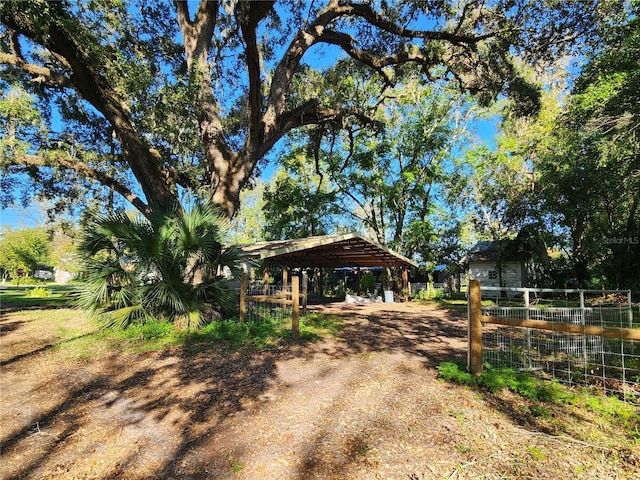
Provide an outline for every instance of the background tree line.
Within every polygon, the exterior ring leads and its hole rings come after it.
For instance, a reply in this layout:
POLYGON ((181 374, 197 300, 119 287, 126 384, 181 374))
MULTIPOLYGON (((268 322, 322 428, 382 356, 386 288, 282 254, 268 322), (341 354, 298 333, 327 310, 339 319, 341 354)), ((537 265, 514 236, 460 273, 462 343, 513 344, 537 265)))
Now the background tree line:
MULTIPOLYGON (((607 242, 611 238, 635 239, 638 228, 638 154, 637 143, 638 1, 590 0, 546 3, 532 0, 368 2, 224 2, 69 2, 5 2, 0 5, 0 130, 0 160, 3 206, 37 197, 53 198, 53 214, 68 210, 119 213, 133 207, 145 217, 141 229, 164 225, 157 216, 172 217, 174 223, 209 205, 236 221, 235 239, 279 238, 358 230, 430 266, 445 261, 455 266, 465 248, 476 239, 508 239, 528 231, 532 243, 555 253, 555 277, 630 287, 638 284, 638 244, 607 242), (499 134, 494 143, 474 138, 473 123, 488 115, 500 115, 499 134), (579 54, 584 66, 576 80, 563 78, 562 60, 579 54), (280 170, 269 185, 261 186, 259 176, 276 165, 280 170), (239 211, 243 199, 250 213, 239 211)), ((203 277, 188 272, 195 245, 187 243, 184 257, 175 260, 185 270, 174 274, 182 282, 203 277)))

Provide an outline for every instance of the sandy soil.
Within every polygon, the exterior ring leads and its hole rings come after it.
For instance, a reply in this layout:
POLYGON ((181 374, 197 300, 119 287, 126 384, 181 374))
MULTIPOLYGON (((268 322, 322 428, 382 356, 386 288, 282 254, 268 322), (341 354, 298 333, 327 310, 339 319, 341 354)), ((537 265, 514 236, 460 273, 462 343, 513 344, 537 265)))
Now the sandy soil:
MULTIPOLYGON (((582 432, 595 427, 583 412, 576 412, 576 421, 559 433, 551 418, 524 421, 522 401, 506 393, 494 396, 438 381, 435 366, 442 360, 465 358, 466 324, 462 313, 411 303, 363 305, 330 304, 312 308, 345 317, 345 327, 337 338, 302 344, 285 344, 259 352, 230 353, 222 349, 195 353, 179 349, 143 353, 113 352, 87 359, 74 358, 45 331, 32 325, 26 312, 6 312, 1 318, 0 433, 1 442, 0 479, 13 479, 378 479, 529 478, 552 479, 640 478, 638 444, 621 447, 612 440, 616 433, 604 431, 586 440, 582 432)), ((56 319, 55 328, 86 329, 81 319, 56 319)))

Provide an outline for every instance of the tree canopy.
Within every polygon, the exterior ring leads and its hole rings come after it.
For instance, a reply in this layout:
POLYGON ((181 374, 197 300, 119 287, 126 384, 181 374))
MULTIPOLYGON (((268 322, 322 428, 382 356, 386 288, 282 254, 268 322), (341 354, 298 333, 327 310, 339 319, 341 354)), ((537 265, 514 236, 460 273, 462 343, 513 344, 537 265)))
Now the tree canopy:
POLYGON ((2 202, 9 202, 21 183, 27 191, 67 199, 116 194, 147 215, 156 207, 167 207, 177 203, 184 190, 208 197, 229 216, 237 210, 241 191, 279 140, 293 130, 306 125, 344 126, 352 122, 370 123, 379 104, 355 104, 335 90, 321 96, 306 80, 311 69, 322 70, 322 61, 333 66, 339 56, 348 57, 364 68, 383 90, 402 80, 407 65, 418 66, 425 82, 444 82, 475 95, 485 104, 504 92, 520 99, 519 105, 535 107, 537 91, 523 81, 514 65, 515 55, 527 61, 550 60, 577 44, 584 48, 585 33, 596 40, 598 25, 619 2, 604 0, 588 0, 549 3, 530 0, 453 1, 435 0, 354 2, 349 0, 261 2, 189 1, 103 1, 41 1, 0 3, 0 57, 3 110, 18 113, 3 115, 0 166, 4 170, 2 202), (28 174, 34 183, 16 182, 14 174, 28 174))

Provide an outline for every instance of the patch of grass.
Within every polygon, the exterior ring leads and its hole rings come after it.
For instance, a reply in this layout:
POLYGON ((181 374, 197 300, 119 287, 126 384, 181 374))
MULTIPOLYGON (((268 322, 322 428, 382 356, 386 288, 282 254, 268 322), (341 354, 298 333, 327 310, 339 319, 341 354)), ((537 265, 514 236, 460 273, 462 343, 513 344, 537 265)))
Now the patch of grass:
POLYGON ((455 294, 450 298, 445 295, 441 297, 426 299, 421 299, 414 296, 413 300, 427 305, 432 305, 437 306, 448 309, 455 310, 467 310, 467 300, 464 294, 455 294))
POLYGON ((640 416, 635 406, 625 402, 615 397, 603 395, 601 392, 595 392, 588 389, 584 389, 570 397, 570 402, 574 405, 583 408, 587 408, 593 412, 608 419, 608 421, 615 424, 625 431, 630 432, 630 436, 637 442, 640 442, 640 416))
POLYGON ((604 421, 619 428, 621 433, 636 442, 640 442, 640 417, 637 413, 636 407, 615 397, 606 396, 599 392, 592 391, 588 388, 577 388, 569 389, 556 381, 535 378, 531 373, 502 368, 498 369, 486 365, 482 375, 475 377, 466 372, 462 364, 453 362, 442 362, 438 367, 438 377, 444 380, 481 389, 495 394, 505 389, 510 390, 529 403, 519 406, 519 411, 534 418, 551 419, 557 411, 556 407, 569 405, 575 407, 588 410, 604 421))
MULTIPOLYGON (((246 348, 260 349, 269 347, 291 338, 291 325, 290 320, 284 323, 277 319, 269 318, 259 320, 240 323, 236 319, 214 322, 199 330, 194 331, 182 332, 182 342, 188 347, 198 350, 211 342, 222 342, 234 350, 246 348)), ((311 341, 324 337, 337 335, 342 327, 341 322, 334 316, 311 313, 300 320, 300 339, 307 341, 311 341)))
POLYGON ((72 286, 60 285, 48 285, 45 287, 37 286, 33 288, 17 287, 3 287, 0 291, 0 305, 2 309, 15 310, 34 308, 59 308, 67 306, 71 306, 73 295, 76 289, 72 286))
POLYGON ((546 402, 563 403, 567 398, 566 390, 557 382, 538 379, 529 373, 506 368, 496 369, 487 364, 481 376, 474 377, 459 364, 454 362, 442 362, 438 367, 439 377, 449 381, 470 386, 475 385, 495 393, 507 388, 520 396, 529 400, 546 402))
POLYGON ((342 322, 336 317, 331 315, 327 315, 311 312, 305 318, 301 319, 301 336, 303 339, 305 334, 310 334, 313 338, 326 337, 326 336, 333 337, 337 336, 343 328, 342 322))
POLYGON ((415 294, 414 298, 418 300, 443 300, 446 296, 444 289, 440 288, 435 288, 433 289, 422 289, 415 294))

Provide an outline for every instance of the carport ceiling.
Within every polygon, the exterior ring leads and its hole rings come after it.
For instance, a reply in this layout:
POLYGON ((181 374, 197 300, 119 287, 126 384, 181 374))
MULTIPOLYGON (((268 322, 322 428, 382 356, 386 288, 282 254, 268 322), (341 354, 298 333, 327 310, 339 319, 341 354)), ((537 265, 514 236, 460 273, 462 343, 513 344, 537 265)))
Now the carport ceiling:
POLYGON ((377 267, 417 267, 416 263, 409 259, 380 245, 355 234, 310 237, 302 239, 262 242, 237 246, 241 253, 242 257, 258 260, 269 260, 274 263, 289 267, 377 267))

